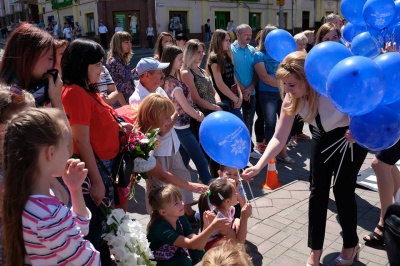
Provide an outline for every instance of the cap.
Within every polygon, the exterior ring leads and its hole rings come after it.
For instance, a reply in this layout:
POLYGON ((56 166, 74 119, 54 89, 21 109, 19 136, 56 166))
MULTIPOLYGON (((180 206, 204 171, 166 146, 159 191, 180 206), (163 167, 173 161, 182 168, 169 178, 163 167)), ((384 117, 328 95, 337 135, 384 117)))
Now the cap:
POLYGON ((169 63, 161 63, 152 57, 145 57, 147 58, 142 58, 138 63, 136 67, 136 69, 138 76, 140 76, 146 72, 148 72, 154 70, 162 70, 166 68, 171 64, 169 63))

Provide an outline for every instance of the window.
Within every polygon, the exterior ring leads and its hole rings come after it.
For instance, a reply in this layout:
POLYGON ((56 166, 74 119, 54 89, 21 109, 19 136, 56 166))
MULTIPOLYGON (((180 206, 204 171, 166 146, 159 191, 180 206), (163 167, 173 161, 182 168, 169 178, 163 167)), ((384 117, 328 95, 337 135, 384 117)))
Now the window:
POLYGON ((251 13, 250 11, 249 16, 249 24, 252 29, 252 31, 259 31, 257 30, 261 29, 261 13, 251 13))
POLYGON ((310 12, 308 11, 303 11, 302 14, 302 30, 307 30, 309 29, 310 21, 310 12))
POLYGON ((176 33, 185 32, 188 30, 187 19, 187 11, 170 11, 169 14, 169 21, 171 21, 172 20, 174 24, 174 28, 176 32, 176 33))

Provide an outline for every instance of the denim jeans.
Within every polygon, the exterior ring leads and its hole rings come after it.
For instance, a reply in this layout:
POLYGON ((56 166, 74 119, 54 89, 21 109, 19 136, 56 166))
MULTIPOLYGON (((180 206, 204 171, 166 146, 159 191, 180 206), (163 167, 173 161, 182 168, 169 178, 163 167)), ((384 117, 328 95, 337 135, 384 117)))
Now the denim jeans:
POLYGON ((194 163, 199 174, 199 177, 203 184, 208 184, 211 179, 211 175, 208 167, 208 163, 199 143, 196 139, 190 128, 183 129, 175 129, 178 137, 181 144, 180 149, 180 153, 185 166, 187 167, 190 159, 192 159, 194 163))
POLYGON ((257 118, 254 124, 254 130, 256 138, 256 142, 261 143, 263 142, 265 138, 264 125, 264 117, 263 115, 259 97, 259 92, 257 87, 256 90, 256 96, 255 94, 256 102, 256 110, 257 118))
MULTIPOLYGON (((243 101, 242 108, 243 119, 245 124, 248 129, 250 134, 250 139, 252 135, 253 124, 256 108, 256 100, 255 95, 251 95, 249 101, 243 101)), ((252 150, 254 149, 254 145, 252 141, 251 142, 251 146, 252 150)))
MULTIPOLYGON (((106 224, 107 218, 103 214, 100 207, 95 205, 89 194, 85 194, 84 198, 86 205, 92 214, 89 226, 89 232, 85 239, 89 240, 93 245, 100 253, 102 265, 111 265, 110 252, 107 244, 103 241, 102 236, 106 231, 106 224)), ((114 188, 108 175, 104 170, 102 166, 98 162, 97 165, 105 187, 106 193, 105 197, 109 198, 113 207, 114 192, 114 188)), ((113 166, 114 159, 102 161, 110 173, 113 166)))
POLYGON ((232 101, 230 100, 225 100, 227 99, 221 101, 223 102, 223 103, 227 105, 229 109, 228 111, 232 113, 242 120, 243 122, 243 117, 241 112, 240 109, 242 108, 233 108, 232 103, 232 101))
POLYGON ((259 92, 259 96, 260 104, 262 109, 265 125, 264 123, 265 138, 266 142, 269 142, 273 136, 275 131, 275 128, 277 120, 277 115, 279 116, 282 104, 282 101, 279 92, 267 92, 261 91, 259 92))

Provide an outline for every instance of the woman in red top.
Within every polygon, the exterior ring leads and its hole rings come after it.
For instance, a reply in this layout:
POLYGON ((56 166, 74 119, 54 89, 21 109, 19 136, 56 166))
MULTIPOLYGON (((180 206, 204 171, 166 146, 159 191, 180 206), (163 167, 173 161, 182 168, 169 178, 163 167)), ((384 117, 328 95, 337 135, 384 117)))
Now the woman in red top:
POLYGON ((99 164, 95 157, 95 153, 107 168, 111 171, 114 159, 119 151, 119 135, 120 125, 113 116, 118 117, 112 108, 103 101, 95 84, 99 81, 100 75, 103 71, 103 66, 102 61, 105 53, 102 47, 96 42, 82 39, 78 39, 69 45, 65 51, 61 63, 64 85, 62 93, 62 101, 67 114, 68 115, 74 141, 74 152, 85 162, 89 172, 89 177, 91 185, 90 195, 85 195, 85 203, 92 213, 92 217, 87 237, 101 254, 102 265, 111 265, 110 254, 107 245, 102 244, 102 239, 101 237, 104 232, 102 224, 106 218, 102 213, 99 207, 104 197, 108 197, 113 205, 114 192, 111 181, 107 174, 99 164))

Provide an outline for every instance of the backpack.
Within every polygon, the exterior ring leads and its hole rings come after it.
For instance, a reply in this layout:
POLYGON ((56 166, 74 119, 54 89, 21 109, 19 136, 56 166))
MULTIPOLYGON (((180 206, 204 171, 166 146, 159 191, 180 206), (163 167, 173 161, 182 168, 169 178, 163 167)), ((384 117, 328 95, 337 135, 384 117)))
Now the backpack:
POLYGON ((395 203, 390 205, 387 210, 385 214, 384 221, 384 229, 385 227, 384 236, 384 241, 390 265, 400 265, 400 252, 399 254, 400 246, 400 203, 395 203))

